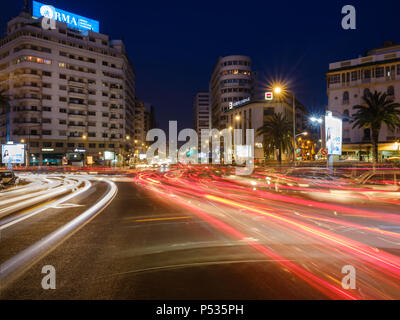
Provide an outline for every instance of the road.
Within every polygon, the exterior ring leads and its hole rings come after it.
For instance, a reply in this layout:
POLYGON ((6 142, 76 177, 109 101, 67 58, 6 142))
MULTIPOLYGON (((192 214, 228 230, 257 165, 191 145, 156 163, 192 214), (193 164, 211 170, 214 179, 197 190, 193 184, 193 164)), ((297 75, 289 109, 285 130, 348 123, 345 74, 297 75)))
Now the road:
MULTIPOLYGON (((74 192, 60 195, 48 201, 3 217, 1 221, 0 261, 2 269, 1 299, 400 299, 400 220, 397 193, 359 190, 337 181, 333 184, 325 181, 298 184, 296 188, 287 184, 270 186, 274 176, 264 172, 257 172, 250 177, 235 176, 230 170, 200 167, 178 167, 166 172, 144 171, 125 176, 102 177, 81 175, 41 177, 42 184, 58 180, 63 182, 63 186, 73 184, 74 192), (56 290, 44 290, 40 284, 44 275, 41 271, 44 265, 53 265, 56 271, 56 290), (344 289, 342 283, 344 266, 352 266, 356 272, 356 289, 344 289)), ((48 190, 61 187, 53 183, 48 190)))

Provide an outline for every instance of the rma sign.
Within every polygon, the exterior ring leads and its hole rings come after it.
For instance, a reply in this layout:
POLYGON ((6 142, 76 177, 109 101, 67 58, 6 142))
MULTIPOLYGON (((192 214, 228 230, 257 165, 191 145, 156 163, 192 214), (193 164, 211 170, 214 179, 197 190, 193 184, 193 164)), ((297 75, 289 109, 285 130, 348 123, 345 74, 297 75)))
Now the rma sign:
POLYGON ((43 17, 61 22, 66 23, 69 27, 85 31, 91 30, 95 32, 99 32, 99 22, 96 20, 94 20, 71 13, 54 7, 50 5, 47 5, 33 0, 33 17, 39 18, 43 17))

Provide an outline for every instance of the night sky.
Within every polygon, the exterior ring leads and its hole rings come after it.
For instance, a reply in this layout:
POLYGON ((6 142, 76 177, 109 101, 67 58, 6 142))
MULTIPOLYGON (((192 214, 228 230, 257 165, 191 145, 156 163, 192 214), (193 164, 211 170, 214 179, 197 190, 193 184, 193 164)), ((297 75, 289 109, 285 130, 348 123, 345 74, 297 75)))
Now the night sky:
MULTIPOLYGON (((120 39, 123 33, 128 54, 136 72, 136 94, 139 99, 156 107, 157 120, 160 127, 167 128, 167 120, 177 120, 180 128, 193 127, 193 97, 197 90, 207 90, 212 70, 219 56, 242 54, 252 56, 253 69, 258 71, 260 80, 266 84, 272 79, 286 79, 299 98, 311 111, 322 110, 327 103, 325 77, 329 62, 354 58, 368 50, 381 45, 383 41, 392 40, 400 43, 399 25, 400 13, 400 1, 390 0, 372 1, 368 0, 356 1, 351 0, 341 1, 328 0, 320 1, 205 1, 167 1, 85 0, 42 0, 43 3, 100 21, 100 32, 110 35, 112 39, 120 39), (357 30, 343 30, 341 26, 341 7, 347 4, 355 6, 357 14, 357 30)), ((5 31, 6 22, 19 13, 23 6, 23 0, 2 2, 0 22, 1 32, 5 31)))

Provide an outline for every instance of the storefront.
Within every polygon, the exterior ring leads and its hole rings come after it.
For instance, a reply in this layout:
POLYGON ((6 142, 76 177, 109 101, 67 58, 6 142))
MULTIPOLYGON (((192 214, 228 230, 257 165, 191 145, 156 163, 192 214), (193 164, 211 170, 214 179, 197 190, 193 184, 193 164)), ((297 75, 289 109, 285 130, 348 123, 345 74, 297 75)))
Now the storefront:
POLYGON ((43 153, 42 156, 42 163, 43 165, 52 166, 61 166, 62 164, 63 153, 43 153))

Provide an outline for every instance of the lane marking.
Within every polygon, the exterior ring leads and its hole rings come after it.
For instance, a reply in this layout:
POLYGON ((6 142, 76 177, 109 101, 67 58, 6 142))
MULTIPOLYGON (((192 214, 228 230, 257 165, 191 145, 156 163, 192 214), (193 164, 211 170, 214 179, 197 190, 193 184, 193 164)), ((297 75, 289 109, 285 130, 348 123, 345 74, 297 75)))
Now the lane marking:
POLYGON ((187 216, 184 216, 182 217, 176 217, 160 218, 144 219, 139 219, 134 221, 139 222, 157 221, 172 220, 184 219, 188 219, 192 217, 187 216))
MULTIPOLYGON (((52 206, 46 205, 39 205, 39 208, 35 209, 27 209, 29 213, 5 223, 0 226, 0 231, 1 231, 13 225, 31 217, 41 212, 50 208, 52 206)), ((92 184, 89 180, 83 180, 85 184, 83 188, 57 200, 51 202, 52 205, 55 206, 73 198, 89 190, 92 184)))
POLYGON ((22 251, 0 265, 1 274, 0 275, 0 281, 3 287, 5 287, 17 278, 29 267, 51 252, 62 243, 88 223, 106 208, 116 196, 118 189, 114 182, 101 179, 109 185, 109 189, 103 197, 94 205, 72 220, 22 251))
POLYGON ((51 208, 57 209, 61 209, 77 207, 83 207, 84 205, 72 203, 62 203, 64 204, 60 204, 52 206, 51 208))

